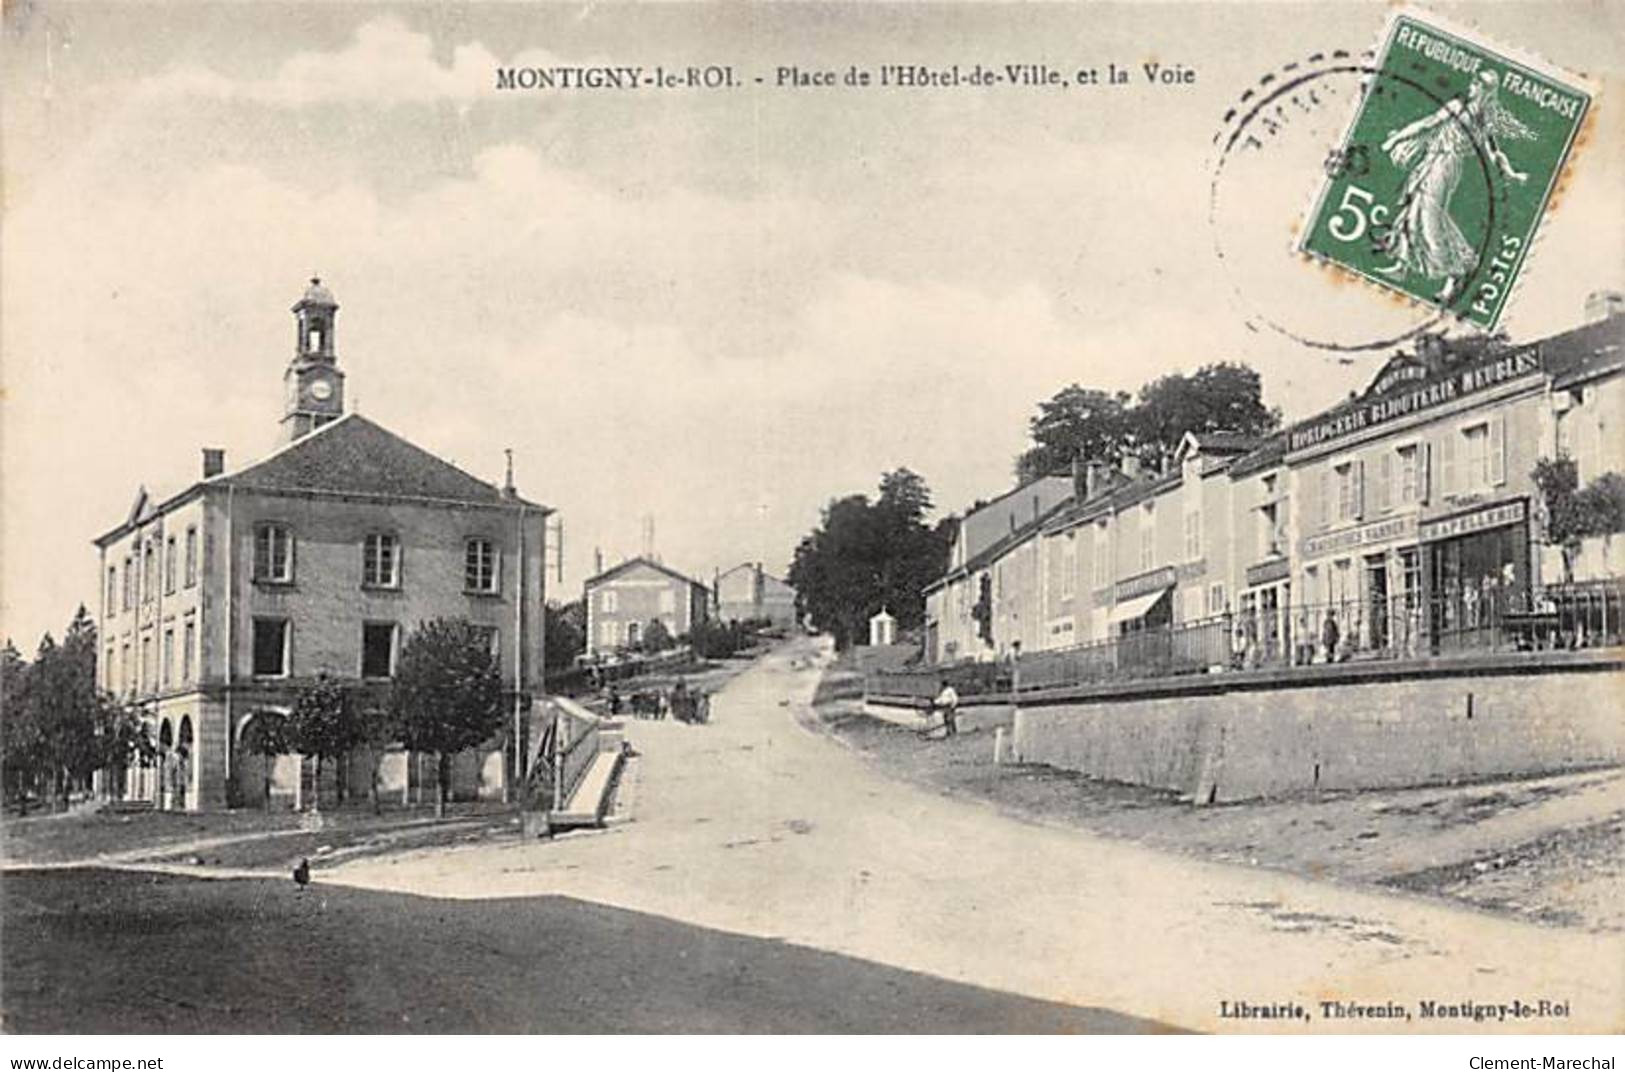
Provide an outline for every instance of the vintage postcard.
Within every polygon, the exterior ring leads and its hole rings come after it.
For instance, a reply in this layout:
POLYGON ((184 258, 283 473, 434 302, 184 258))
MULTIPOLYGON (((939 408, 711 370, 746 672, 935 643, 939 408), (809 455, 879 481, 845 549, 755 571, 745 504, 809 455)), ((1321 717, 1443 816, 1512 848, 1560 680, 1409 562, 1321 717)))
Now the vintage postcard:
MULTIPOLYGON (((1172 1034, 1461 1036, 1441 1061, 1533 1059, 1540 1068, 1612 1068, 1625 1005, 1625 16, 1594 0, 1394 6, 1381 3, 232 3, 6 0, 0 73, 0 590, 4 784, 0 1040, 8 1059, 284 1061, 285 1050, 122 1040, 127 1035, 898 1034, 1125 1035, 1172 1047, 1172 1034)), ((341 1053, 424 1066, 479 1059, 425 1043, 341 1053)))

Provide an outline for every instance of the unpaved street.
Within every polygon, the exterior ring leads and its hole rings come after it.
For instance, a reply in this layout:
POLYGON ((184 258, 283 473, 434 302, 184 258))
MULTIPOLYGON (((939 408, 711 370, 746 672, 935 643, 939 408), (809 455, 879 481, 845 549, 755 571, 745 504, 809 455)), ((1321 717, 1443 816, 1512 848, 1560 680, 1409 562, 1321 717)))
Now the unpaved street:
POLYGON ((709 726, 631 721, 628 730, 641 753, 628 786, 634 821, 603 833, 547 843, 476 846, 357 861, 323 874, 326 882, 461 898, 564 895, 745 935, 773 939, 1050 1001, 1107 1008, 1199 1030, 1393 1030, 1393 1022, 1322 1018, 1319 1001, 1332 998, 1374 1006, 1392 1002, 1413 1018, 1400 1029, 1588 1032, 1625 1026, 1625 946, 1616 938, 1515 922, 1406 896, 1364 892, 1262 870, 1177 857, 1084 833, 1025 822, 886 778, 838 743, 806 727, 823 652, 814 641, 796 641, 763 660, 716 696, 709 726), (1567 1005, 1567 1017, 1473 1021, 1422 1016, 1422 1003, 1538 1006, 1542 1000, 1567 1005), (1223 1002, 1303 1004, 1309 1021, 1222 1018, 1223 1002))

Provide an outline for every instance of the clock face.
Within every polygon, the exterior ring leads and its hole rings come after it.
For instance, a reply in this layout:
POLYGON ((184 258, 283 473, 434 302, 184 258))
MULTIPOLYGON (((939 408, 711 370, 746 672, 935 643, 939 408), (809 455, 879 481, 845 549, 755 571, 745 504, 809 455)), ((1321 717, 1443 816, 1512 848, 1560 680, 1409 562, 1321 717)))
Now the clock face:
POLYGON ((310 387, 310 391, 313 397, 319 401, 324 401, 330 398, 333 392, 332 386, 330 382, 324 379, 318 379, 313 382, 310 387))

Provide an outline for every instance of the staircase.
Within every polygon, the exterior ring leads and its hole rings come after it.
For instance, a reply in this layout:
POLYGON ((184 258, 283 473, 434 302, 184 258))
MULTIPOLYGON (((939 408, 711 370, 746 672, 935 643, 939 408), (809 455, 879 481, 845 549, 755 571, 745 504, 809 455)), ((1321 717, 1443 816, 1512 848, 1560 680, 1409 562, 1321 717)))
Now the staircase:
POLYGON ((564 806, 547 814, 546 825, 549 830, 602 826, 609 809, 623 763, 621 726, 619 722, 602 718, 568 698, 554 697, 548 701, 554 708, 556 720, 556 746, 561 749, 554 757, 557 778, 565 791, 564 806))
POLYGON ((548 820, 553 828, 571 828, 602 825, 611 804, 614 790, 623 762, 623 756, 618 749, 612 752, 600 752, 596 754, 581 781, 562 810, 551 813, 548 820))

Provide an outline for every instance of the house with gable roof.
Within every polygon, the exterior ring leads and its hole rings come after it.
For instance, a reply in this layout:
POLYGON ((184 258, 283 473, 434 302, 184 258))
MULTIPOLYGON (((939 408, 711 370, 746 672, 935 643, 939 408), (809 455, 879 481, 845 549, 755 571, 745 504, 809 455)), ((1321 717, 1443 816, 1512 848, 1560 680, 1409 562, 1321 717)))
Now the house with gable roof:
MULTIPOLYGON (((271 775, 252 743, 256 719, 288 713, 301 690, 323 675, 356 685, 376 699, 391 680, 402 643, 420 621, 464 617, 489 634, 516 723, 526 732, 542 687, 547 507, 519 496, 510 471, 502 487, 473 476, 365 417, 344 411, 344 378, 333 347, 337 302, 317 279, 292 308, 297 321, 296 351, 287 368, 281 447, 260 461, 230 471, 220 450, 205 449, 197 481, 162 500, 142 489, 124 520, 95 539, 101 570, 99 683, 139 709, 160 754, 152 765, 100 777, 105 795, 183 811, 264 803, 265 792, 294 801, 335 788, 309 785, 313 766, 296 756, 273 758, 271 775)), ((457 762, 454 795, 501 796, 513 765, 494 744, 457 762)), ((384 788, 405 795, 434 777, 434 764, 395 749, 383 758, 384 788)), ((357 777, 371 778, 371 764, 352 764, 357 777)))
POLYGON ((709 588, 649 556, 635 557, 601 572, 584 582, 587 629, 585 656, 594 658, 636 648, 645 640, 650 623, 658 621, 671 639, 687 635, 696 624, 706 620, 711 597, 709 588))

